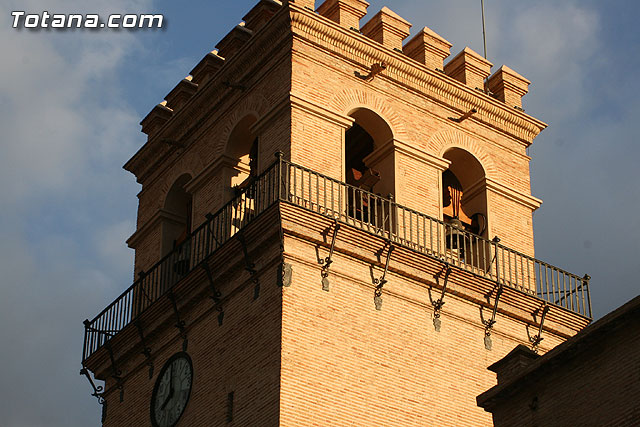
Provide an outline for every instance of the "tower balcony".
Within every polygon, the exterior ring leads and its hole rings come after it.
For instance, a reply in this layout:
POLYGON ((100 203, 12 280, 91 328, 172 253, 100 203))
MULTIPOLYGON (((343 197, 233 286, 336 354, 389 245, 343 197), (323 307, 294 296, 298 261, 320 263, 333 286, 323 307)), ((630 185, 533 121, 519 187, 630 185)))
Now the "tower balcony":
MULTIPOLYGON (((587 322, 592 318, 588 276, 581 277, 502 245, 496 239, 489 240, 458 227, 396 203, 392 199, 375 194, 285 160, 280 155, 276 162, 237 191, 232 199, 190 234, 189 238, 145 272, 128 288, 92 320, 86 320, 82 360, 84 367, 89 358, 105 346, 109 350, 111 339, 138 320, 156 302, 167 297, 172 301, 172 289, 197 269, 208 272, 207 261, 218 252, 232 239, 243 239, 242 233, 246 227, 275 206, 300 210, 318 218, 318 222, 338 224, 353 234, 363 233, 370 238, 385 241, 388 247, 415 254, 431 263, 460 271, 471 281, 489 284, 502 293, 503 289, 520 300, 545 306, 554 306, 560 310, 580 316, 587 322)), ((213 300, 220 297, 214 291, 213 300)))

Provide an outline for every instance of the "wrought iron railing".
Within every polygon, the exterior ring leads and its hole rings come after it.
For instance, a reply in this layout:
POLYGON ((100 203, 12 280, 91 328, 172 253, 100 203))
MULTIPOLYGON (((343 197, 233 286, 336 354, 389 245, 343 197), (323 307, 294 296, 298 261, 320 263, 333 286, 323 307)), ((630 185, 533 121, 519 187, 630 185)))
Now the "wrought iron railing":
POLYGON ((238 189, 235 197, 215 213, 207 216, 207 220, 192 233, 189 238, 164 257, 146 272, 141 272, 136 281, 91 321, 85 321, 85 331, 83 355, 83 361, 98 349, 168 291, 174 285, 199 265, 204 260, 278 199, 277 177, 279 172, 278 163, 251 181, 249 185, 242 189, 238 189))
POLYGON ((392 200, 358 188, 279 158, 273 165, 255 179, 217 212, 208 216, 206 221, 191 234, 189 238, 146 272, 141 273, 139 279, 91 321, 85 321, 83 361, 131 322, 141 313, 245 226, 278 200, 290 203, 382 237, 397 245, 403 246, 430 256, 477 275, 537 297, 542 300, 591 318, 591 308, 588 276, 580 277, 499 244, 398 204, 392 200))
POLYGON ((591 307, 589 289, 589 276, 580 277, 500 244, 469 232, 450 224, 396 203, 392 200, 352 186, 309 169, 283 160, 284 200, 345 223, 378 235, 396 244, 418 251, 495 282, 535 296, 549 303, 563 307, 591 319, 591 307))

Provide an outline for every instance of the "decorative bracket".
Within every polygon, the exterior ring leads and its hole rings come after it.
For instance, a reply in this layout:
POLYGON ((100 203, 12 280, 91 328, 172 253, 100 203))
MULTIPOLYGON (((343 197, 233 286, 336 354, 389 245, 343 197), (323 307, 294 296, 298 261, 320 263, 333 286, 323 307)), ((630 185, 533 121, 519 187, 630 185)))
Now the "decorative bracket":
POLYGON ((80 371, 80 375, 85 375, 91 386, 94 392, 90 395, 97 398, 99 404, 104 405, 105 401, 103 394, 104 388, 103 386, 97 385, 95 383, 91 377, 87 369, 83 366, 80 371))
POLYGON ((543 340, 542 335, 543 327, 545 319, 550 307, 544 302, 541 308, 542 312, 541 317, 539 328, 537 334, 530 338, 531 345, 533 351, 538 352, 538 347, 542 340, 543 340))
POLYGON ((503 291, 503 286, 498 284, 497 288, 494 305, 493 307, 491 319, 485 322, 483 322, 485 326, 485 348, 490 351, 492 346, 491 337, 490 339, 492 329, 496 322, 495 318, 500 297, 503 291))
POLYGON ((379 74, 387 68, 387 65, 384 61, 379 63, 375 63, 370 66, 370 70, 368 74, 366 75, 361 74, 357 71, 354 72, 355 76, 367 82, 372 81, 375 76, 379 74))
POLYGON ((220 291, 216 288, 213 278, 212 273, 209 266, 206 262, 202 262, 202 266, 207 276, 207 277, 212 294, 210 297, 214 302, 216 304, 218 304, 222 295, 220 291))
POLYGON ((434 310, 434 317, 433 321, 435 330, 440 332, 441 323, 440 316, 441 310, 445 303, 444 298, 446 291, 448 282, 448 278, 452 270, 448 263, 445 262, 442 270, 435 276, 436 282, 438 282, 440 277, 444 272, 444 279, 441 294, 439 299, 432 303, 434 310))
POLYGON ((496 293, 496 295, 491 318, 489 321, 484 322, 486 334, 490 335, 492 329, 496 322, 495 318, 500 297, 503 291, 503 289, 502 285, 498 285, 496 293))
POLYGON ((171 302, 173 308, 176 321, 175 327, 178 329, 183 340, 183 344, 182 347, 183 351, 187 351, 188 344, 188 340, 185 327, 186 324, 184 320, 181 320, 179 312, 175 295, 172 290, 167 291, 167 295, 171 302))
POLYGON ((257 271, 255 268, 255 264, 251 261, 249 257, 247 244, 243 233, 241 231, 238 235, 238 239, 241 244, 244 256, 245 264, 245 270, 249 272, 250 275, 254 284, 254 300, 258 298, 260 293, 260 285, 258 277, 256 275, 257 271))
POLYGON ((151 349, 146 343, 143 331, 142 325, 139 319, 135 319, 134 323, 138 331, 141 342, 143 347, 142 354, 145 356, 147 365, 149 366, 149 379, 152 379, 153 375, 154 366, 153 364, 153 360, 151 356, 151 349))
POLYGON ((373 279, 373 283, 375 287, 374 296, 374 302, 376 310, 382 310, 382 289, 387 282, 386 277, 388 270, 389 263, 391 254, 394 249, 394 245, 389 242, 389 248, 387 254, 384 272, 379 279, 373 279))
POLYGON ((213 301, 216 306, 217 304, 217 309, 219 313, 218 316, 218 325, 221 326, 223 322, 224 314, 223 307, 221 303, 221 297, 222 295, 215 285, 211 271, 209 266, 205 260, 202 264, 203 269, 204 269, 208 279, 209 284, 212 294, 210 297, 213 301))
POLYGON ((124 398, 124 386, 121 375, 122 375, 122 371, 117 368, 113 351, 110 340, 105 342, 105 348, 107 349, 110 359, 112 367, 112 371, 113 371, 111 376, 116 380, 116 386, 120 391, 120 402, 123 402, 124 398))
POLYGON ((338 231, 340 228, 340 224, 336 219, 334 224, 332 238, 329 252, 328 256, 324 259, 319 260, 319 264, 322 265, 321 275, 322 277, 322 287, 323 291, 329 291, 329 287, 330 285, 328 277, 329 273, 329 268, 333 262, 332 257, 335 245, 336 238, 338 231))
POLYGON ((449 117, 448 118, 453 121, 457 123, 460 123, 470 117, 478 111, 474 108, 465 113, 461 116, 459 118, 449 117))

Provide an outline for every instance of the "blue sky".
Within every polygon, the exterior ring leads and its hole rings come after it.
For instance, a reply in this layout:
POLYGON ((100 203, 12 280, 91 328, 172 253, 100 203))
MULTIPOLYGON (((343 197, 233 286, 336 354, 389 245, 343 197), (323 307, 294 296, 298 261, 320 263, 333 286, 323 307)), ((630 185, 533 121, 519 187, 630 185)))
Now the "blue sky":
MULTIPOLYGON (((100 2, 73 0, 2 1, 0 24, 0 182, 0 278, 0 412, 2 426, 99 426, 99 408, 85 379, 79 376, 83 319, 94 316, 131 283, 133 255, 124 242, 134 230, 139 185, 121 166, 146 141, 138 123, 251 8, 253 0, 176 2, 145 0, 100 2), (11 29, 11 10, 58 13, 165 13, 166 27, 155 31, 33 31, 11 29)), ((550 124, 530 147, 533 194, 545 201, 534 217, 537 257, 577 274, 592 275, 592 298, 595 318, 605 314, 639 293, 640 194, 637 183, 640 148, 636 127, 640 113, 640 81, 636 76, 640 63, 640 34, 635 23, 640 9, 635 1, 526 1, 486 0, 488 55, 496 68, 505 63, 534 82, 523 102, 528 113, 550 124)), ((454 44, 453 55, 467 46, 482 53, 480 0, 370 0, 370 15, 386 5, 413 23, 412 34, 427 25, 454 44)))

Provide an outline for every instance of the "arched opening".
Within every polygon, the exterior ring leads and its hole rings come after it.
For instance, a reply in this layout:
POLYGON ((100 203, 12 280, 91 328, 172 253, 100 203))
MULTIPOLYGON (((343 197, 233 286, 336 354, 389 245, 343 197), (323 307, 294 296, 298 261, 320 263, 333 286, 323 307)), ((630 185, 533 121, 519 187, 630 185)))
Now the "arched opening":
POLYGON ((259 145, 258 137, 251 131, 251 127, 258 120, 252 115, 247 115, 237 123, 230 135, 225 152, 226 179, 227 187, 229 190, 228 196, 232 197, 238 192, 233 189, 241 189, 247 187, 258 174, 258 163, 259 145))
POLYGON ((393 150, 387 150, 386 147, 392 147, 393 135, 391 128, 381 117, 372 111, 364 108, 354 109, 349 115, 355 120, 352 126, 345 133, 345 179, 350 186, 347 196, 347 211, 348 215, 358 220, 372 224, 381 229, 389 229, 391 222, 389 215, 390 209, 383 209, 380 199, 370 197, 370 192, 384 197, 395 196, 395 181, 394 176, 395 168, 393 150))
POLYGON ((167 254, 184 243, 189 237, 191 233, 192 223, 192 196, 186 191, 184 187, 191 179, 190 174, 184 174, 177 179, 172 186, 167 194, 163 210, 165 220, 163 221, 162 238, 162 252, 163 256, 167 254))
POLYGON ((228 212, 229 228, 225 228, 224 232, 234 234, 249 220, 253 217, 255 206, 255 191, 254 184, 260 166, 259 161, 259 138, 252 130, 253 125, 258 121, 254 115, 247 115, 238 121, 230 134, 223 158, 222 168, 223 172, 223 197, 225 201, 234 200, 228 212))
MULTIPOLYGON (((459 148, 451 148, 442 156, 451 162, 449 168, 442 173, 442 205, 443 219, 449 226, 446 233, 447 239, 446 243, 447 249, 459 251, 457 255, 470 262, 469 252, 473 252, 476 256, 479 249, 480 239, 469 236, 474 235, 487 238, 488 232, 487 228, 488 222, 486 184, 486 178, 484 170, 479 161, 471 153, 459 148), (468 232, 458 234, 458 230, 468 232)), ((473 263, 483 262, 475 258, 473 263)))

